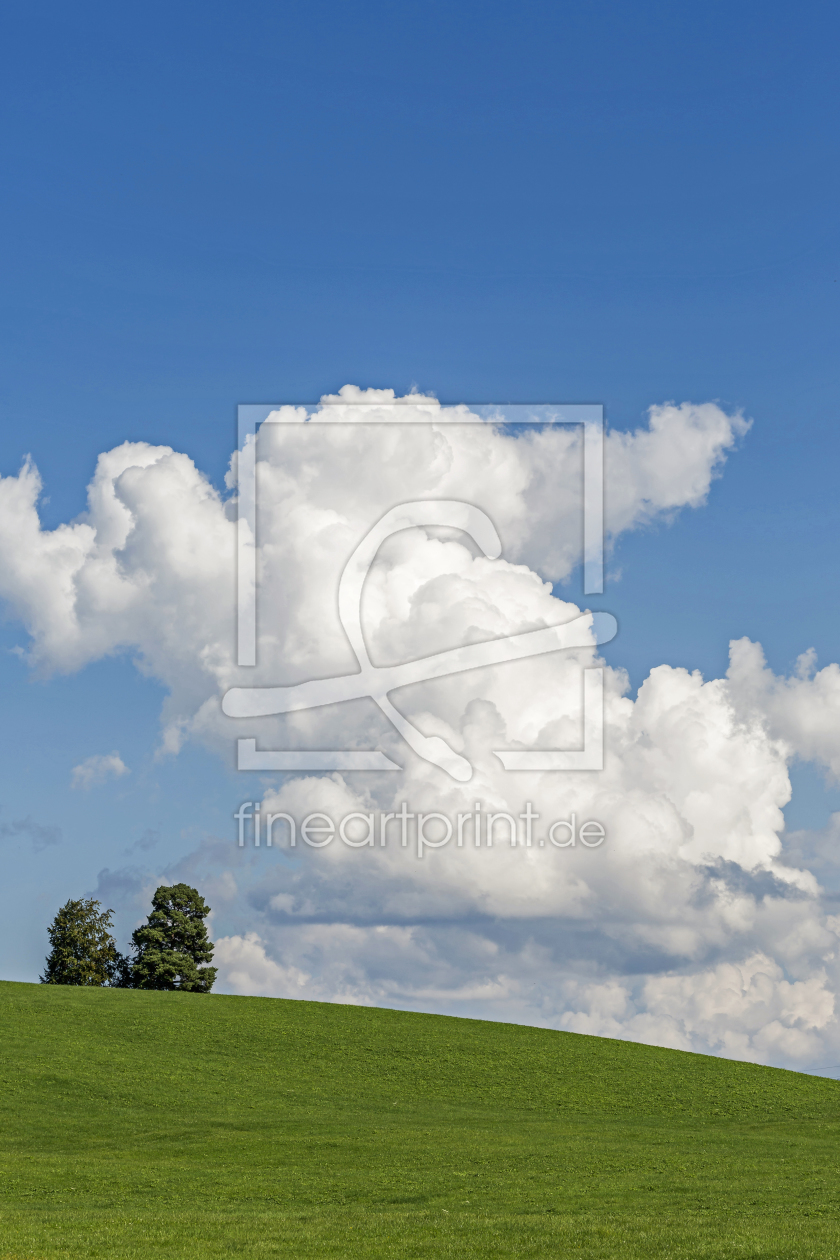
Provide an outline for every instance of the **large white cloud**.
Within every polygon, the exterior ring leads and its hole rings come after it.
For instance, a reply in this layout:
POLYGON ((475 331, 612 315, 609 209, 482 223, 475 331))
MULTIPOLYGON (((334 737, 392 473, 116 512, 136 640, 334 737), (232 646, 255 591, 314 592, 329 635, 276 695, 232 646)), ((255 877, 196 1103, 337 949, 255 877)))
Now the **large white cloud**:
MULTIPOLYGON (((223 717, 220 696, 232 685, 284 684, 354 672, 358 667, 336 611, 337 581, 350 554, 371 525, 397 503, 432 498, 474 502, 490 514, 503 543, 502 557, 490 560, 454 530, 408 529, 385 542, 364 588, 363 617, 371 658, 381 666, 570 620, 579 609, 558 594, 580 555, 581 439, 574 428, 508 431, 493 424, 463 424, 464 413, 426 398, 346 388, 306 425, 286 410, 264 427, 258 450, 259 667, 243 671, 234 664, 234 507, 217 493, 184 454, 134 443, 101 455, 84 519, 51 532, 39 528, 37 472, 29 465, 0 483, 0 591, 30 630, 32 664, 44 670, 73 670, 109 652, 128 650, 168 687, 163 743, 172 750, 194 737, 228 757, 237 734, 257 738, 261 747, 382 748, 403 773, 302 775, 241 789, 297 821, 319 809, 338 822, 349 813, 438 812, 454 822, 475 807, 519 819, 528 801, 537 815, 531 847, 510 847, 501 821, 494 846, 475 847, 468 823, 463 842, 418 853, 415 838, 404 848, 392 821, 385 846, 357 847, 336 838, 320 851, 289 843, 281 821, 272 850, 213 845, 199 850, 175 873, 213 882, 222 975, 231 990, 394 1004, 524 1020, 780 1062, 811 1063, 835 1055, 838 922, 826 914, 807 842, 784 835, 782 809, 790 797, 788 764, 795 755, 840 768, 840 669, 831 665, 816 675, 807 656, 793 679, 774 678, 755 644, 735 643, 728 678, 705 681, 696 673, 660 665, 631 701, 622 671, 605 668, 607 739, 604 771, 506 773, 493 750, 519 747, 570 748, 581 742, 582 669, 602 665, 594 645, 414 684, 391 698, 424 735, 442 737, 474 767, 470 783, 458 783, 410 750, 369 699, 249 723, 223 717), (598 848, 551 846, 547 825, 572 816, 601 822, 608 837, 598 848), (372 405, 399 424, 370 424, 372 405)), ((703 501, 746 423, 711 404, 652 408, 647 428, 606 439, 606 504, 609 536, 703 501)))
POLYGON ((829 770, 835 779, 840 779, 840 739, 838 735, 838 715, 840 711, 840 665, 831 663, 820 670, 816 670, 816 653, 811 649, 802 653, 798 659, 794 676, 787 678, 777 678, 767 666, 761 646, 744 638, 732 644, 730 669, 727 674, 734 702, 748 720, 750 714, 759 714, 770 732, 785 743, 792 753, 804 760, 818 762, 829 770))

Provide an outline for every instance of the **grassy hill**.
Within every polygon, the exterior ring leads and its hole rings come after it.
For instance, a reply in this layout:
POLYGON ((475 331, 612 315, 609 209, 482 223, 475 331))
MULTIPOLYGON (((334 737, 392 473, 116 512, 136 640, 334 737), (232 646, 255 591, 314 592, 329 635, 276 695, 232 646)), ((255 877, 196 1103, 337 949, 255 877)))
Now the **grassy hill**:
POLYGON ((830 1080, 640 1045, 523 1027, 365 1008, 265 999, 0 984, 0 1258, 255 1257, 692 1257, 826 1257, 840 1255, 840 1084, 830 1080))

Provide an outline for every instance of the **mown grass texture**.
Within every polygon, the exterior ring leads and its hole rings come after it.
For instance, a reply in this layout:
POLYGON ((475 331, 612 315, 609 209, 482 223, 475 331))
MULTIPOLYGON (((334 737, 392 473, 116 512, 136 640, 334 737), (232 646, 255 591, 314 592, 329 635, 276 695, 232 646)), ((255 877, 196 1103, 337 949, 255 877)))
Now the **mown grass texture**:
POLYGON ((483 1257, 840 1258, 840 1084, 832 1080, 630 1043, 518 1026, 368 1008, 282 1000, 0 983, 0 1260, 42 1260, 250 1257, 483 1257))

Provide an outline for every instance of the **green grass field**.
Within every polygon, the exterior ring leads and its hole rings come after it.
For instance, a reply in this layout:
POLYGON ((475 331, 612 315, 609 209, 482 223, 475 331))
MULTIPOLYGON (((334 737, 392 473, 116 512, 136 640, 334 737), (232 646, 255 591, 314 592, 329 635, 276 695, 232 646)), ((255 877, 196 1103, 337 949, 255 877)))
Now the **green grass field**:
POLYGON ((365 1008, 278 1000, 0 983, 0 1190, 0 1258, 39 1257, 396 1257, 840 1257, 840 1084, 826 1079, 627 1043, 523 1027, 365 1008))

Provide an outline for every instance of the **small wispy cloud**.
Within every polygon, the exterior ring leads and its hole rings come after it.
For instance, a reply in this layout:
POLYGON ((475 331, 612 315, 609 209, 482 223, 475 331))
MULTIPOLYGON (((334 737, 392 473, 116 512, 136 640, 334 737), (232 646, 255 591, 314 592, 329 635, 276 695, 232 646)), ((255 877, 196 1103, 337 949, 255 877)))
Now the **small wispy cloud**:
POLYGON ((29 816, 24 819, 0 824, 0 837, 11 837, 24 836, 29 838, 35 851, 39 851, 49 846, 61 843, 62 833, 59 827, 39 824, 29 816))
POLYGON ((146 829, 141 837, 124 851, 127 856, 138 851, 147 852, 156 846, 160 839, 160 834, 157 830, 146 829))
POLYGON ((93 755, 72 769, 72 787, 87 790, 94 786, 102 783, 111 778, 119 778, 130 772, 116 750, 106 755, 93 755))

